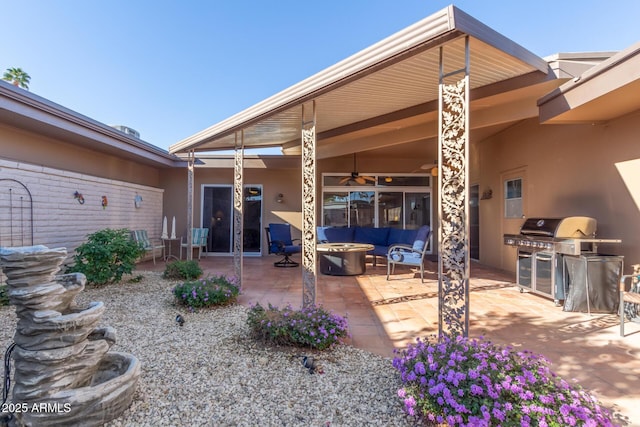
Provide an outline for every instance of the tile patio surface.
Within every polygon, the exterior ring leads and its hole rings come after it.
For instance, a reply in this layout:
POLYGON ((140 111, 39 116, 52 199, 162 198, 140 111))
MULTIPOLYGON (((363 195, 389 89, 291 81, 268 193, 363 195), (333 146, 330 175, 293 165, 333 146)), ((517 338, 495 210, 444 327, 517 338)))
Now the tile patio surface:
MULTIPOLYGON (((491 269, 474 263, 471 268, 470 317, 470 337, 483 336, 495 343, 529 350, 547 357, 552 363, 552 370, 566 379, 576 379, 580 385, 596 394, 602 401, 614 405, 630 420, 628 425, 640 426, 640 324, 627 322, 625 327, 626 337, 619 337, 619 323, 617 314, 594 314, 565 312, 552 301, 534 294, 520 293, 511 274, 491 269)), ((386 281, 386 264, 380 259, 376 268, 367 262, 367 274, 351 277, 317 275, 317 303, 337 313, 348 317, 352 345, 388 357, 393 357, 393 348, 401 349, 416 338, 438 333, 437 263, 427 261, 425 273, 425 284, 420 282, 419 272, 397 266, 395 275, 386 281)), ((238 302, 247 305, 253 303, 300 306, 302 301, 302 285, 301 268, 274 268, 275 257, 244 258, 243 293, 238 302)), ((233 259, 225 257, 203 257, 200 263, 206 274, 233 274, 233 259)), ((138 266, 139 270, 164 270, 164 262, 146 262, 138 266)))

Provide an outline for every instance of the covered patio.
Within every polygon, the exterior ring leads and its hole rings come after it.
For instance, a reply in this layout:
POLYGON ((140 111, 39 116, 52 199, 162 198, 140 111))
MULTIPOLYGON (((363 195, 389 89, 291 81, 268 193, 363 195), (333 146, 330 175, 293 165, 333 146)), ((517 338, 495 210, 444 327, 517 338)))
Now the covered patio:
MULTIPOLYGON (((640 352, 640 324, 627 322, 625 338, 619 337, 619 322, 616 314, 592 314, 563 311, 549 300, 530 293, 520 294, 511 274, 473 263, 471 267, 470 290, 470 337, 477 338, 483 336, 495 343, 544 355, 552 362, 552 370, 568 380, 574 379, 586 389, 591 391, 608 405, 612 405, 631 420, 630 425, 638 425, 640 410, 636 404, 640 399, 640 367, 637 362, 637 356, 640 352)), ((338 314, 347 315, 351 336, 350 345, 388 357, 393 357, 393 349, 401 349, 418 337, 424 337, 438 333, 438 298, 437 263, 427 260, 425 283, 420 283, 419 273, 406 267, 399 267, 389 281, 386 280, 386 266, 381 262, 375 267, 368 261, 366 274, 352 277, 319 275, 316 302, 338 314)), ((281 307, 289 303, 294 306, 299 305, 302 288, 300 269, 281 269, 273 267, 273 257, 245 259, 245 275, 240 303, 246 305, 258 302, 264 305, 270 303, 281 307)), ((233 262, 229 258, 207 257, 199 262, 206 274, 234 274, 233 262)), ((163 271, 163 263, 146 262, 137 266, 140 271, 163 271)))
POLYGON ((316 304, 317 295, 316 236, 320 203, 317 199, 323 183, 318 175, 318 161, 358 152, 376 150, 384 158, 384 150, 400 153, 418 163, 406 165, 408 171, 437 159, 437 213, 429 225, 433 228, 440 261, 438 265, 439 334, 468 335, 469 319, 469 209, 470 137, 481 137, 538 114, 534 100, 562 82, 551 75, 547 62, 452 5, 257 104, 170 147, 170 153, 185 154, 188 161, 187 229, 194 227, 194 180, 196 153, 234 149, 233 248, 236 275, 244 282, 243 258, 244 148, 280 147, 284 155, 300 156, 302 175, 301 207, 302 261, 302 306, 316 304))

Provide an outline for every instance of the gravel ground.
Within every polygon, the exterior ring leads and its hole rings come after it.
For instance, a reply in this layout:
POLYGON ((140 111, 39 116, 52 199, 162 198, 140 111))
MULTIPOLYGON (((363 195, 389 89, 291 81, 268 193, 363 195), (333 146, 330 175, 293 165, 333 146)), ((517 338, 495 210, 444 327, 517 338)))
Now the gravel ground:
MULTIPOLYGON (((110 422, 108 426, 403 426, 414 425, 414 421, 406 417, 396 393, 401 384, 389 359, 344 344, 329 351, 312 353, 301 349, 269 348, 248 338, 248 329, 245 323, 247 310, 244 306, 233 306, 188 313, 174 305, 171 289, 174 283, 161 279, 161 273, 147 272, 140 283, 127 283, 99 288, 88 288, 78 296, 78 302, 104 301, 106 310, 101 324, 115 327, 118 341, 111 350, 131 353, 141 361, 142 371, 132 405, 122 416, 110 422), (313 355, 324 372, 310 375, 302 365, 303 354, 313 355), (186 320, 181 328, 174 320, 179 312, 186 320)), ((0 345, 6 350, 14 333, 16 319, 13 307, 0 307, 0 345)))

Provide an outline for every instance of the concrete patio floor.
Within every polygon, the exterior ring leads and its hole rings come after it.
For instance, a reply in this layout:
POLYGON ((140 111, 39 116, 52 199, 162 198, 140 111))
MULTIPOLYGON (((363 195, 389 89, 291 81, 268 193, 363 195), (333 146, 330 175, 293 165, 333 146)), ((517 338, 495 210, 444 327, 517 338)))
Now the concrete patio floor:
MULTIPOLYGON (((475 263, 471 267, 470 294, 470 337, 483 337, 497 344, 506 345, 544 355, 551 361, 553 371, 568 380, 574 379, 581 385, 628 418, 626 425, 640 426, 640 324, 626 322, 626 337, 619 337, 619 320, 616 314, 592 314, 564 311, 550 300, 531 293, 520 293, 514 282, 514 275, 488 268, 475 263)), ((317 303, 341 315, 347 315, 353 346, 392 358, 393 350, 404 348, 418 337, 436 334, 438 329, 437 263, 427 261, 425 283, 420 282, 419 273, 399 265, 394 275, 387 282, 385 261, 379 261, 375 267, 368 263, 365 275, 349 277, 318 275, 317 288, 317 303)), ((243 265, 243 289, 239 302, 248 305, 253 303, 300 306, 302 301, 302 281, 301 268, 274 268, 275 257, 245 257, 243 265)), ((199 263, 206 274, 233 274, 233 259, 226 257, 203 257, 199 263)), ((138 264, 138 270, 164 271, 164 262, 138 264)))

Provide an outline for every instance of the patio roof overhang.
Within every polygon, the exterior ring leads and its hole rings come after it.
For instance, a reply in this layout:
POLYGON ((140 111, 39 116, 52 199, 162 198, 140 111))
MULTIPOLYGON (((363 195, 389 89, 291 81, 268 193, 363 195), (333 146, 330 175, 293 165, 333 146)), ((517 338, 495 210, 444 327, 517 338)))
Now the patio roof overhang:
POLYGON ((578 77, 567 82, 542 98, 538 101, 541 122, 550 124, 571 123, 597 123, 619 117, 640 109, 640 97, 636 94, 640 93, 640 41, 583 73, 578 77))
POLYGON ((244 148, 282 147, 283 154, 300 155, 301 137, 301 105, 312 100, 316 102, 317 159, 331 157, 415 141, 418 134, 420 139, 437 139, 439 58, 440 47, 444 47, 445 72, 462 68, 465 60, 465 36, 470 38, 471 132, 494 132, 524 118, 538 117, 537 100, 563 82, 551 74, 547 62, 483 24, 454 6, 449 6, 417 23, 237 114, 169 147, 170 153, 187 152, 201 152, 235 149, 235 133, 243 131, 244 148))

